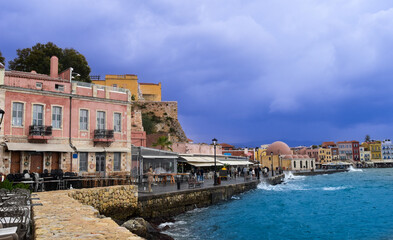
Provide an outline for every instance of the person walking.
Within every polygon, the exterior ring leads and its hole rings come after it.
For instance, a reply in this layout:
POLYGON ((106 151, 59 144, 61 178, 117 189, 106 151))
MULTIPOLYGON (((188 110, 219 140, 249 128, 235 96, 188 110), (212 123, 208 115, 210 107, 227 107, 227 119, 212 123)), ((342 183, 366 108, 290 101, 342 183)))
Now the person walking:
POLYGON ((204 171, 201 167, 200 172, 200 181, 202 181, 203 183, 204 179, 204 171))
POLYGON ((150 167, 147 174, 148 178, 148 184, 149 192, 152 192, 152 188, 151 186, 153 182, 153 174, 154 176, 153 170, 151 165, 150 167))

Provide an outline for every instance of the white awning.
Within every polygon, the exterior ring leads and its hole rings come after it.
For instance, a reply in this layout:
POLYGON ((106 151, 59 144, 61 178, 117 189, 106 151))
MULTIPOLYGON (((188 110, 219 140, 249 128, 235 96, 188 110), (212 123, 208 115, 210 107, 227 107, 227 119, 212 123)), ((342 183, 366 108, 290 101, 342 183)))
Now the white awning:
POLYGON ((248 161, 240 161, 242 160, 238 161, 240 160, 235 161, 227 160, 220 160, 221 163, 226 164, 232 166, 239 166, 252 165, 254 164, 248 161))
POLYGON ((125 148, 117 147, 119 148, 112 147, 114 148, 104 148, 105 150, 105 152, 131 152, 131 148, 125 148))
POLYGON ((81 146, 75 146, 77 150, 77 152, 105 152, 105 149, 102 147, 97 147, 81 146))
POLYGON ((42 143, 44 144, 34 143, 10 143, 6 142, 6 143, 8 150, 13 151, 23 151, 44 152, 74 152, 74 150, 67 144, 48 144, 42 143))
MULTIPOLYGON (((187 163, 196 167, 207 167, 214 166, 214 161, 213 163, 199 162, 187 162, 187 163)), ((216 166, 223 166, 223 164, 218 162, 216 162, 216 166)))
MULTIPOLYGON (((214 158, 212 157, 205 157, 187 156, 182 156, 180 157, 186 160, 188 164, 198 167, 203 167, 214 166, 214 158)), ((223 166, 223 164, 217 158, 216 160, 216 165, 219 166, 223 166)))
POLYGON ((161 155, 142 155, 143 158, 152 159, 176 159, 179 157, 175 155, 165 155, 167 156, 161 155))

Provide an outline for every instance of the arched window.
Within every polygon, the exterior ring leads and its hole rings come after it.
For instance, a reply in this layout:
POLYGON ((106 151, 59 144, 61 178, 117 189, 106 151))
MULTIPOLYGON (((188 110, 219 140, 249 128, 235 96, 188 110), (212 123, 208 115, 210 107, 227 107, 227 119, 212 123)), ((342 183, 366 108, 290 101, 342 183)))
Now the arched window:
POLYGON ((293 161, 293 165, 295 169, 296 167, 296 161, 293 161))
POLYGON ((303 168, 302 161, 300 161, 300 168, 303 168))

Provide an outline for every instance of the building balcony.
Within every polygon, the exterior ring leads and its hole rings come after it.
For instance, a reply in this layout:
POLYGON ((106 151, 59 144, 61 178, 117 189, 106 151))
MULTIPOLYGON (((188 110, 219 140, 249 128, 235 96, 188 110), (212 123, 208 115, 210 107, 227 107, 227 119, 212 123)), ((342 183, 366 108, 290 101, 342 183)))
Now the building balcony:
POLYGON ((30 126, 29 127, 29 134, 28 139, 31 140, 47 140, 52 138, 52 126, 36 125, 32 125, 30 126))
POLYGON ((113 130, 98 129, 94 130, 94 142, 113 142, 114 140, 114 130, 113 130))

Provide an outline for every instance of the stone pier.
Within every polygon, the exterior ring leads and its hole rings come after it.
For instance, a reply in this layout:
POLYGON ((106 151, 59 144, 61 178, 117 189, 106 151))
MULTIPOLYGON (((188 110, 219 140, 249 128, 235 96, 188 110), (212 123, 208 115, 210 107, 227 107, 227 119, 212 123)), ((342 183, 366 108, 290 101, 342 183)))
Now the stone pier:
MULTIPOLYGON (((118 194, 129 197, 132 202, 132 198, 136 199, 137 195, 132 195, 136 192, 127 187, 133 188, 135 186, 114 186, 114 187, 59 191, 43 192, 37 193, 39 200, 34 200, 34 203, 43 203, 43 206, 33 206, 33 231, 34 239, 40 240, 61 239, 128 239, 130 240, 143 239, 117 224, 110 217, 100 217, 98 210, 91 206, 83 204, 77 200, 69 196, 84 196, 86 204, 90 204, 102 209, 111 209, 111 203, 117 204, 121 201, 128 202, 126 198, 116 201, 111 201, 114 195, 118 194), (126 192, 132 192, 133 194, 125 193, 126 192)), ((121 208, 122 204, 117 206, 121 208)))

